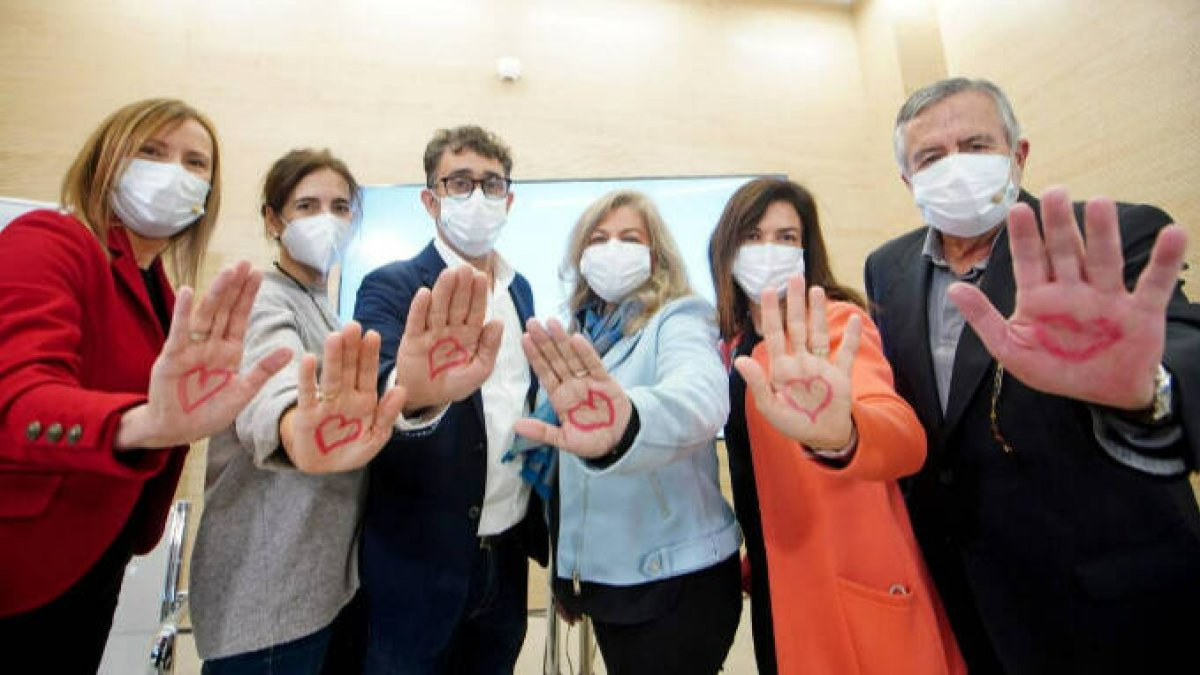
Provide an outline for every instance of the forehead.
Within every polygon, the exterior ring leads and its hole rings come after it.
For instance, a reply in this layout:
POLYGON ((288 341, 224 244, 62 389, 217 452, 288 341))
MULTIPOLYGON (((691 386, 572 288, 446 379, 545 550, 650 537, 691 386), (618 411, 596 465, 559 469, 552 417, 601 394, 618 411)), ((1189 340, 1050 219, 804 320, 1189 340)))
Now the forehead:
POLYGON ((497 159, 487 158, 470 149, 465 148, 457 152, 453 152, 448 148, 442 153, 437 166, 437 176, 446 176, 458 172, 469 172, 474 175, 482 175, 490 173, 504 176, 504 169, 502 163, 497 159))
POLYGON ((176 145, 191 150, 199 150, 211 155, 213 150, 213 140, 206 128, 197 120, 193 118, 187 118, 180 121, 166 125, 151 134, 149 138, 172 145, 176 145))
POLYGON ((644 220, 639 212, 631 206, 623 205, 611 211, 597 224, 597 228, 609 232, 618 233, 632 228, 646 234, 647 229, 644 220))
POLYGON ((910 156, 920 145, 953 143, 962 138, 980 134, 990 134, 1007 145, 1007 140, 1002 121, 994 100, 985 92, 972 90, 956 93, 926 108, 905 125, 903 133, 906 148, 910 156))
POLYGON ((802 225, 800 217, 794 205, 786 201, 774 201, 768 205, 758 225, 760 229, 769 229, 774 230, 788 228, 798 228, 802 225))
POLYGON ((349 198, 349 186, 345 179, 335 171, 326 167, 312 172, 303 177, 296 185, 292 192, 293 197, 313 196, 322 197, 338 197, 349 198))

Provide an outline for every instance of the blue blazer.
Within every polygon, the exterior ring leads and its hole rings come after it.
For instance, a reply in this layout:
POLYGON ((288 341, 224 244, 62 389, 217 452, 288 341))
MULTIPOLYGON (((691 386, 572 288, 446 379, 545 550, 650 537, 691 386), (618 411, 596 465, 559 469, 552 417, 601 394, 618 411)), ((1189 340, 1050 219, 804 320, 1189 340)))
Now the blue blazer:
MULTIPOLYGON (((487 455, 483 404, 478 390, 467 399, 451 404, 435 428, 423 432, 397 433, 370 466, 367 497, 360 550, 360 574, 372 619, 394 630, 405 630, 405 641, 447 642, 465 603, 472 562, 479 549, 477 531, 484 495, 487 455)), ((413 259, 395 262, 374 270, 364 279, 357 294, 355 317, 365 329, 377 330, 382 338, 379 375, 381 390, 392 370, 412 299, 421 287, 432 287, 446 264, 431 243, 413 259)), ((548 541, 540 499, 533 493, 525 520, 517 528, 528 555, 544 565, 547 559, 548 541)), ((534 313, 530 284, 518 273, 510 286, 510 294, 522 324, 534 313)), ((531 401, 538 385, 533 379, 528 395, 531 401)))

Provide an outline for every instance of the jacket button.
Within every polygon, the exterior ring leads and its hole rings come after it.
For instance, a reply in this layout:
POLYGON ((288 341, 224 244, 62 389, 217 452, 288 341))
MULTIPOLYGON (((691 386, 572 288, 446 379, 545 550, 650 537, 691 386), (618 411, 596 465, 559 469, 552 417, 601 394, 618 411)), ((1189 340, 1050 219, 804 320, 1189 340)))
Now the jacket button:
POLYGON ((476 506, 471 506, 468 511, 468 515, 471 520, 478 520, 480 516, 481 512, 480 507, 476 506))
POLYGON ((83 432, 81 425, 75 424, 68 429, 66 438, 69 445, 74 445, 81 439, 83 432))
POLYGON ((29 423, 25 431, 26 438, 30 441, 35 441, 40 435, 42 430, 42 426, 40 422, 35 420, 29 423))
POLYGON ((56 443, 61 440, 64 432, 62 425, 56 422, 51 424, 46 431, 46 438, 49 442, 56 443))

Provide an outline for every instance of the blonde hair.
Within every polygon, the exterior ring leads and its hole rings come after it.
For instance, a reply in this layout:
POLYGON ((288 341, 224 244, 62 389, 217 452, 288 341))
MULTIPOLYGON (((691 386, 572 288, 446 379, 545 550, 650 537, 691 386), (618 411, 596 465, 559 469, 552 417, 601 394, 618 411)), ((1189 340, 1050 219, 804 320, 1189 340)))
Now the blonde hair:
POLYGON ((143 143, 161 130, 174 127, 188 120, 195 120, 208 132, 213 145, 211 187, 205 203, 205 212, 200 219, 171 238, 166 250, 171 256, 173 277, 177 283, 194 285, 217 218, 220 202, 220 164, 217 136, 211 121, 201 113, 182 101, 174 99, 148 99, 124 106, 105 119, 87 140, 64 177, 60 197, 62 205, 72 211, 96 236, 102 245, 106 245, 110 224, 115 218, 111 204, 111 195, 128 159, 134 156, 143 143))
MULTIPOLYGON (((561 269, 562 279, 575 283, 568 299, 568 307, 573 318, 587 304, 601 299, 590 288, 579 272, 580 261, 594 230, 615 210, 627 206, 637 212, 646 227, 651 258, 651 272, 649 278, 633 294, 642 306, 638 314, 629 318, 623 328, 623 334, 629 335, 641 329, 654 314, 667 302, 691 294, 683 262, 673 238, 652 201, 645 194, 630 190, 618 190, 606 194, 589 206, 579 218, 570 236, 568 250, 561 269)), ((572 318, 572 326, 577 329, 577 320, 572 318)))

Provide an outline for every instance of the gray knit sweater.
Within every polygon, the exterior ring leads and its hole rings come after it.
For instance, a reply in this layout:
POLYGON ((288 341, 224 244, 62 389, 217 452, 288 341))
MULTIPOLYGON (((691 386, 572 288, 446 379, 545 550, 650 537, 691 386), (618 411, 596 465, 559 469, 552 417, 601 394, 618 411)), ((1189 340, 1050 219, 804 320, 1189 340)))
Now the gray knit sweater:
POLYGON ((192 558, 189 599, 197 647, 201 658, 210 659, 254 651, 307 636, 329 625, 358 588, 356 534, 365 492, 364 471, 330 475, 309 475, 297 472, 281 446, 278 429, 279 418, 297 399, 298 358, 305 353, 322 354, 324 339, 338 323, 326 300, 323 287, 304 290, 274 269, 267 272, 254 304, 245 341, 244 368, 280 346, 290 347, 295 356, 291 364, 273 377, 239 415, 234 426, 215 434, 209 442, 204 509, 192 558))

